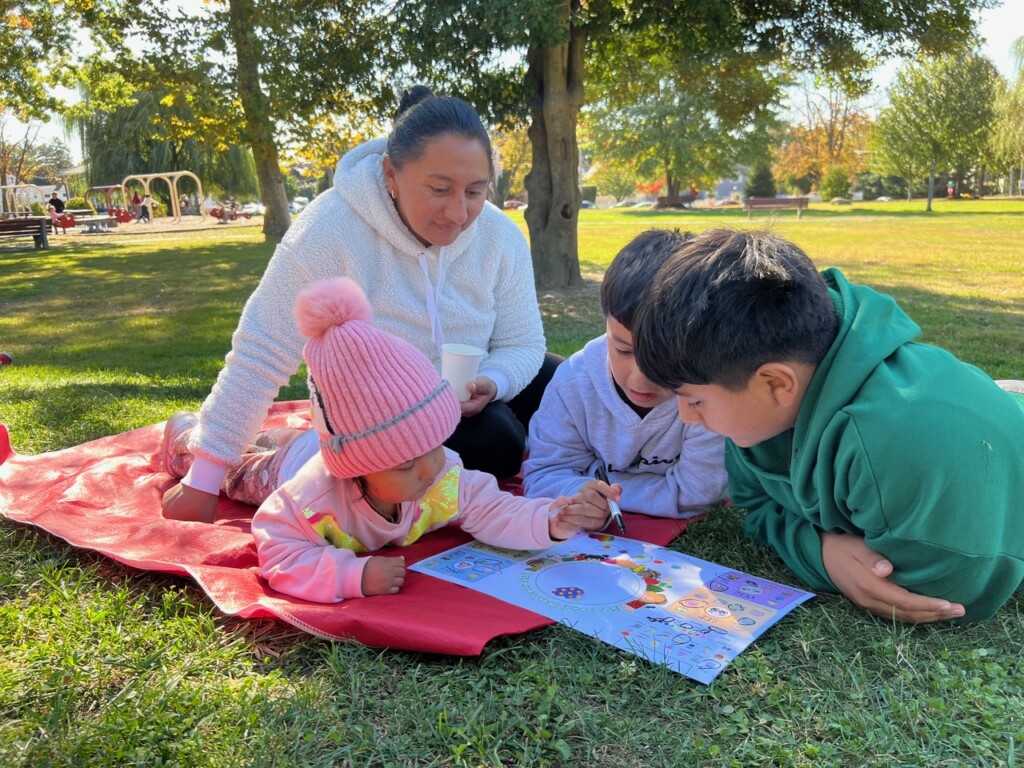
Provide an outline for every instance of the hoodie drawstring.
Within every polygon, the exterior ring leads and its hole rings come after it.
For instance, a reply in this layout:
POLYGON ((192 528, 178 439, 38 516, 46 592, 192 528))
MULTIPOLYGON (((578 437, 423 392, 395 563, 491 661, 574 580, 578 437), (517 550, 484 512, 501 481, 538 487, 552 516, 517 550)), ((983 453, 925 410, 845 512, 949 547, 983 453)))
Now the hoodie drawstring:
POLYGON ((435 343, 437 347, 439 359, 441 354, 441 347, 445 343, 438 310, 438 300, 440 288, 443 283, 445 266, 444 255, 444 248, 439 248, 437 281, 435 285, 430 281, 429 268, 425 254, 421 252, 418 257, 421 270, 423 274, 428 316, 430 320, 435 343))

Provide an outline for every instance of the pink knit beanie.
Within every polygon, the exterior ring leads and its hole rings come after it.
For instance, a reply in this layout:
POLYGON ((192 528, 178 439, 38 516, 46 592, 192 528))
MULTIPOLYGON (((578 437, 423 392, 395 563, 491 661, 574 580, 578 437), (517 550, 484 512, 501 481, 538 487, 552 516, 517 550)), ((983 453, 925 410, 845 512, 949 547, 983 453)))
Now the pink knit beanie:
POLYGON ((452 434, 460 418, 460 402, 449 384, 441 378, 427 357, 409 343, 372 326, 369 302, 360 287, 349 278, 334 278, 311 284, 299 294, 295 310, 298 329, 308 340, 303 351, 308 370, 314 427, 320 436, 321 453, 328 470, 337 477, 350 478, 396 467, 438 447, 452 434))

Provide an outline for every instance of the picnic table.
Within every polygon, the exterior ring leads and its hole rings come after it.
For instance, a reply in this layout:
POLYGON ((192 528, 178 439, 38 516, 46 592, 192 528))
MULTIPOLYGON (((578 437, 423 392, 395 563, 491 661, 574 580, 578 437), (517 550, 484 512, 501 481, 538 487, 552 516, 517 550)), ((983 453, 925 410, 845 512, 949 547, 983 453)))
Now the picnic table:
POLYGON ((98 215, 90 216, 76 217, 75 222, 78 225, 85 226, 88 233, 96 233, 105 232, 109 229, 117 226, 118 222, 117 218, 113 216, 98 215))
POLYGON ((8 218, 0 219, 0 238, 33 237, 36 249, 46 248, 49 246, 47 233, 50 221, 49 217, 33 216, 16 218, 8 218))
POLYGON ((805 197, 777 198, 771 198, 751 197, 744 200, 744 208, 747 212, 749 220, 754 210, 769 209, 797 209, 797 218, 801 219, 802 211, 808 207, 809 198, 805 197))

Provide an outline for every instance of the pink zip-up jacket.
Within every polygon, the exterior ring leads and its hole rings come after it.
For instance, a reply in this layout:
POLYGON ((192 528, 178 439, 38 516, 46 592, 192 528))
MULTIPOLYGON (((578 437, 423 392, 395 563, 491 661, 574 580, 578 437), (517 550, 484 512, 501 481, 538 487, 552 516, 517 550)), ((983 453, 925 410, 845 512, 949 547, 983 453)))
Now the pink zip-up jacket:
POLYGON ((550 498, 524 498, 500 490, 492 475, 464 468, 457 454, 445 448, 446 463, 430 488, 418 499, 401 503, 397 523, 390 523, 370 507, 353 480, 334 477, 327 470, 319 454, 310 459, 293 479, 283 485, 260 506, 251 522, 262 574, 276 591, 313 602, 334 603, 363 595, 361 588, 362 574, 368 558, 359 556, 389 546, 398 547, 413 543, 431 530, 454 524, 484 543, 519 550, 545 549, 556 543, 549 537, 550 498))

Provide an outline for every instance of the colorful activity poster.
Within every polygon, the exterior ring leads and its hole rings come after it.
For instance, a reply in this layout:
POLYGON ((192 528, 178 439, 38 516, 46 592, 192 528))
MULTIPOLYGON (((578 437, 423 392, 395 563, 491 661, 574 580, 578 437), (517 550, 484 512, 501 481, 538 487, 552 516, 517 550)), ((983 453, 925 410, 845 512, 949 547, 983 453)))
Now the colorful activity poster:
POLYGON ((811 593, 759 578, 644 542, 603 533, 579 535, 548 550, 527 552, 496 548, 477 542, 450 549, 414 564, 410 569, 471 588, 540 614, 707 685, 738 655, 796 606, 815 596, 811 593))

